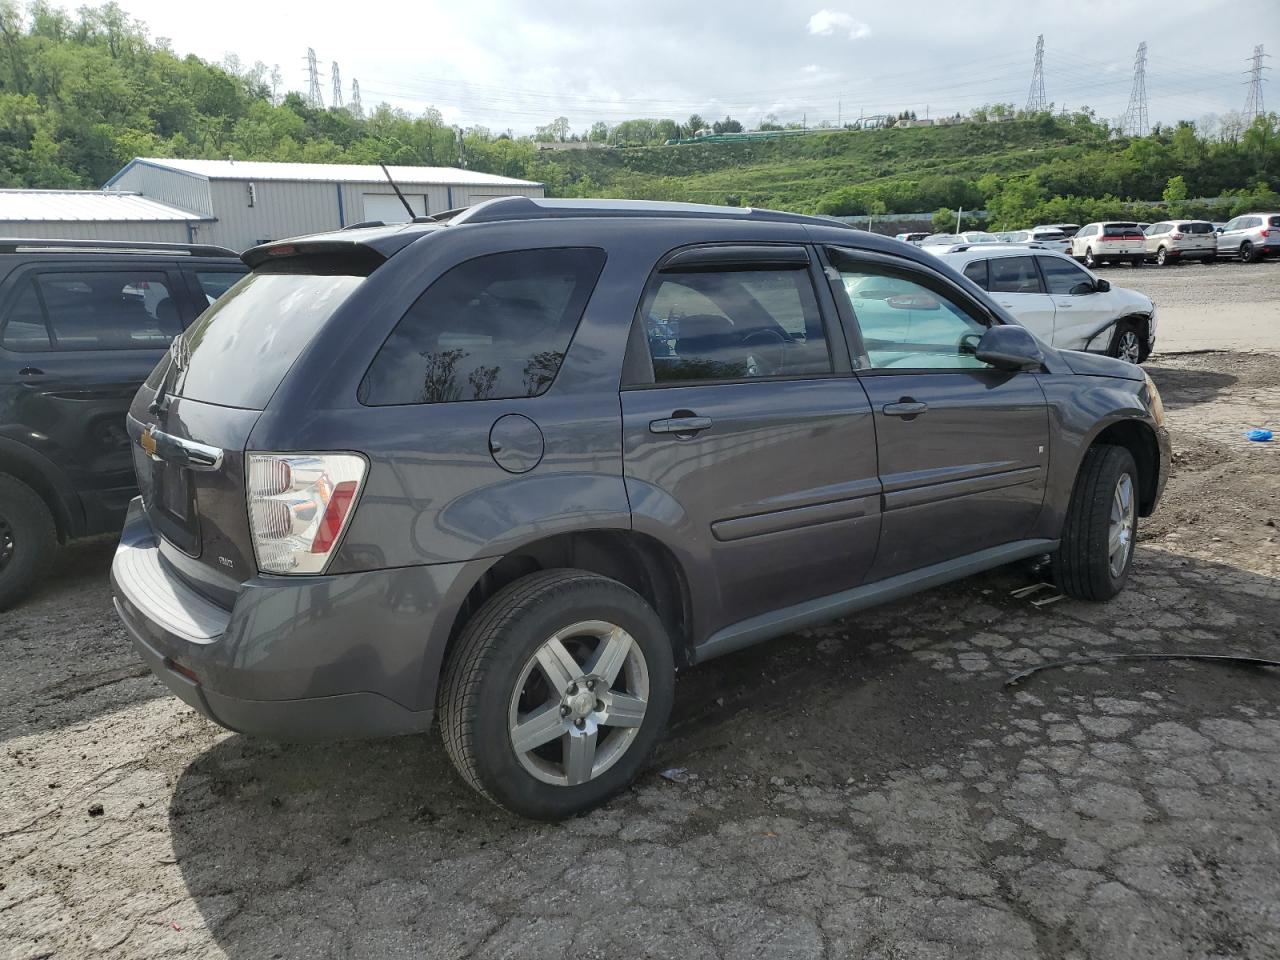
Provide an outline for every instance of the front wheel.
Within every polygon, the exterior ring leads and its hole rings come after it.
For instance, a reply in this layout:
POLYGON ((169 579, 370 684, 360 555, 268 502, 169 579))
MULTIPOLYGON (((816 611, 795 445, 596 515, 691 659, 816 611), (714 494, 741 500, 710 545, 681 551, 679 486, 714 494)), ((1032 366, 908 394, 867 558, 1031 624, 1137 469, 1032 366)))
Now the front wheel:
POLYGON ((467 625, 445 667, 439 712, 444 744, 452 761, 469 784, 494 802, 524 817, 556 821, 593 808, 625 788, 638 775, 665 726, 674 695, 674 668, 670 641, 661 621, 645 600, 621 583, 583 570, 559 569, 532 574, 505 587, 484 604, 467 625))
POLYGON ((1162 246, 1157 250, 1156 261, 1157 265, 1163 267, 1169 263, 1167 249, 1162 246))
POLYGON ((1138 513, 1138 476, 1134 460, 1129 450, 1118 446, 1099 444, 1090 448, 1083 459, 1068 508, 1058 552, 1052 560, 1057 585, 1070 596, 1088 600, 1108 600, 1124 588, 1131 571, 1138 513))
POLYGON ((1254 251, 1253 245, 1248 242, 1243 242, 1239 249, 1239 260, 1243 263, 1254 263, 1258 259, 1254 251))
POLYGON ((1133 364, 1139 364, 1146 358, 1141 334, 1138 325, 1132 321, 1122 321, 1117 326, 1108 352, 1111 356, 1133 364))

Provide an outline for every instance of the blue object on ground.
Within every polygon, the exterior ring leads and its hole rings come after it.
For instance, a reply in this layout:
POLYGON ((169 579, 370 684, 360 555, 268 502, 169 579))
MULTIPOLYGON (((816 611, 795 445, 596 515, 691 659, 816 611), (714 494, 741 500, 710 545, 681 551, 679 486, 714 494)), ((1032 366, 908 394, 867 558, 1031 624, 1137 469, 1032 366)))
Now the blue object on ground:
POLYGON ((1270 441, 1274 438, 1272 431, 1264 429, 1251 429, 1244 434, 1248 440, 1258 442, 1265 442, 1270 441))

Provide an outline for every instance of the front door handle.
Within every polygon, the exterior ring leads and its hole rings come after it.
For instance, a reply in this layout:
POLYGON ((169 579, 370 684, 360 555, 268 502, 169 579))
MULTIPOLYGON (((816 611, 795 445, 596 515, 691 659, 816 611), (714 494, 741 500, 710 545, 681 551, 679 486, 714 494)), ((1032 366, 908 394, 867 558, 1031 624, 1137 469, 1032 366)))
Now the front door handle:
POLYGON ((649 425, 650 432, 654 434, 673 434, 680 438, 691 437, 713 425, 713 421, 710 417, 690 416, 680 416, 651 421, 649 425))
POLYGON ((884 415, 900 417, 906 420, 911 420, 925 413, 928 407, 927 403, 914 400, 908 397, 904 397, 899 402, 886 404, 881 408, 884 415))
POLYGON ((44 371, 38 368, 27 366, 22 368, 18 371, 18 375, 24 377, 35 377, 44 376, 44 371))

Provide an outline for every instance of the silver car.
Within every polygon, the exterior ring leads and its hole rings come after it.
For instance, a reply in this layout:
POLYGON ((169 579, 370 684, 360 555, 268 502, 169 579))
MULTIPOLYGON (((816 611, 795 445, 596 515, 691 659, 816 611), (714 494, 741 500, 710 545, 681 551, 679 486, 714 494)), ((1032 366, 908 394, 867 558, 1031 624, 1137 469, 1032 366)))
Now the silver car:
POLYGON ((1217 254, 1217 239, 1212 222, 1200 220, 1172 220, 1155 223, 1145 230, 1146 259, 1162 266, 1185 259, 1198 259, 1205 263, 1212 263, 1217 254))
POLYGON ((1236 257, 1243 262, 1256 262, 1264 257, 1280 254, 1280 213, 1252 213, 1236 217, 1227 223, 1217 237, 1216 256, 1236 257))

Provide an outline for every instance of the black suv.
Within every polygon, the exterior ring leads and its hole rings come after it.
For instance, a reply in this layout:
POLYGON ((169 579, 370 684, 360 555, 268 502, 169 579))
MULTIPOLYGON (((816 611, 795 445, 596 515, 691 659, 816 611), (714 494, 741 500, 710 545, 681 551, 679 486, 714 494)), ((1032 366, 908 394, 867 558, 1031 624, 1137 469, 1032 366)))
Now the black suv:
POLYGON ((215 299, 247 271, 233 252, 219 247, 149 243, 0 239, 0 610, 19 598, 49 563, 60 541, 118 530, 136 487, 124 417, 133 396, 175 338, 215 299))
POLYGON ((1158 392, 1139 367, 1106 357, 1058 350, 1037 341, 975 285, 919 248, 815 218, 745 209, 623 202, 504 198, 429 223, 353 230, 267 245, 244 254, 253 271, 188 330, 135 399, 128 419, 143 496, 132 505, 111 573, 119 612, 141 655, 177 696, 232 730, 291 738, 373 736, 426 730, 438 716, 448 751, 465 778, 487 796, 529 817, 562 817, 599 803, 635 777, 662 731, 672 700, 675 668, 1009 562, 1050 553, 1060 585, 1073 596, 1103 601, 1122 589, 1131 567, 1137 518, 1156 509, 1170 452, 1158 392))

